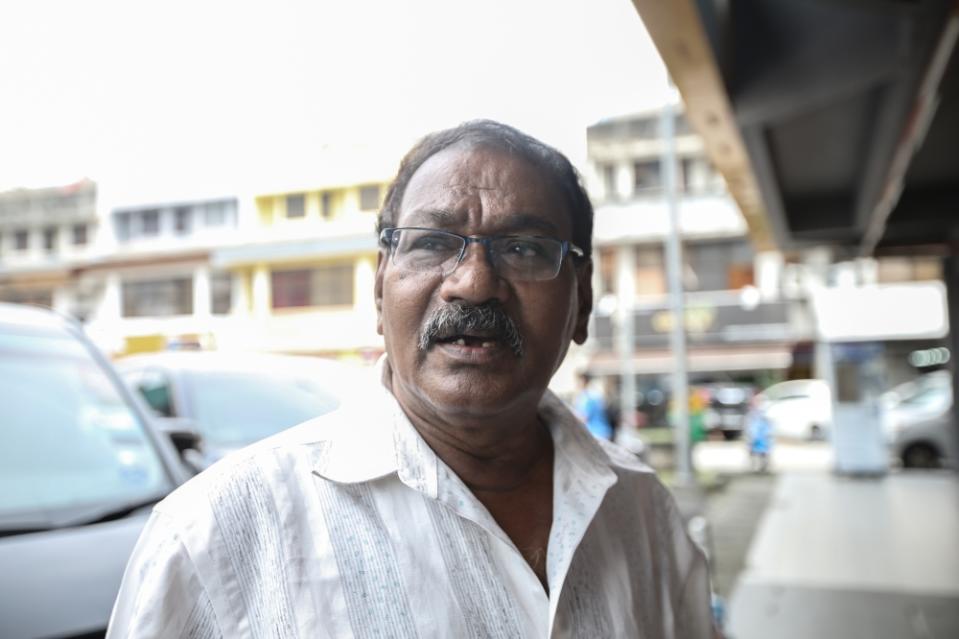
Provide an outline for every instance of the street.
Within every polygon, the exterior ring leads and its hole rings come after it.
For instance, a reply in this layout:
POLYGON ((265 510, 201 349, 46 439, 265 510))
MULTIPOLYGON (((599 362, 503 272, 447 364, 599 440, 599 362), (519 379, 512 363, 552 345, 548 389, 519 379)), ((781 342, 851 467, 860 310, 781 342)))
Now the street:
POLYGON ((710 524, 709 548, 715 592, 725 599, 727 637, 745 639, 775 636, 785 638, 943 638, 959 636, 959 558, 954 541, 959 532, 959 481, 950 471, 892 471, 883 478, 857 479, 833 475, 831 446, 824 442, 777 442, 768 474, 751 473, 743 442, 704 442, 698 445, 694 455, 699 473, 716 473, 725 479, 706 495, 706 514, 710 524))

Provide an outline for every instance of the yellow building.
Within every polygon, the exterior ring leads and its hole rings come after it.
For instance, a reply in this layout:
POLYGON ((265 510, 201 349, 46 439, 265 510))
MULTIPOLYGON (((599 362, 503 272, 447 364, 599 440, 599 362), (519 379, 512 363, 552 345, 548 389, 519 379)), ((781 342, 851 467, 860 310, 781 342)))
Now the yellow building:
POLYGON ((211 256, 211 267, 233 273, 234 291, 230 323, 219 330, 216 339, 218 348, 317 354, 345 358, 374 359, 382 350, 382 339, 376 334, 373 288, 377 252, 375 222, 389 179, 385 177, 367 182, 318 186, 313 188, 261 194, 254 197, 254 218, 244 234, 248 241, 218 249, 211 256))

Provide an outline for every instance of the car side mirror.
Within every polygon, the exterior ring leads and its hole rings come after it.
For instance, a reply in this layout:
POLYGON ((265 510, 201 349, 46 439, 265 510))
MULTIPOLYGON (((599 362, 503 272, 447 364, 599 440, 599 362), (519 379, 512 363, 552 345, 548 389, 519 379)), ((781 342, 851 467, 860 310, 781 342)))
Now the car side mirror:
POLYGON ((203 439, 192 420, 178 417, 158 417, 153 419, 158 430, 170 439, 180 456, 189 469, 197 473, 201 472, 208 465, 203 454, 203 439))

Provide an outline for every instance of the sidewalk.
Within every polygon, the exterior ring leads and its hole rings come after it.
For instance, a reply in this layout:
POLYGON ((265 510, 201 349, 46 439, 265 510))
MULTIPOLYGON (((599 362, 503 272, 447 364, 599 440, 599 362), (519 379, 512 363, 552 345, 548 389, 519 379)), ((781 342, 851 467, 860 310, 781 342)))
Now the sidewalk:
POLYGON ((949 473, 894 473, 880 480, 850 479, 819 472, 782 474, 750 549, 745 568, 729 602, 727 632, 730 639, 854 639, 959 638, 959 478, 949 473))

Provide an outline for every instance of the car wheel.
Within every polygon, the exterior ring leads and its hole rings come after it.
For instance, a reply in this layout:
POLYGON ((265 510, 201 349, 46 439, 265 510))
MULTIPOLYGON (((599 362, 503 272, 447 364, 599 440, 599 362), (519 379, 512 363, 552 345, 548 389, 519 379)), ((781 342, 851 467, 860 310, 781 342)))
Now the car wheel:
POLYGON ((903 452, 902 457, 903 466, 907 468, 939 468, 940 462, 938 453, 934 447, 928 444, 913 444, 903 452))

